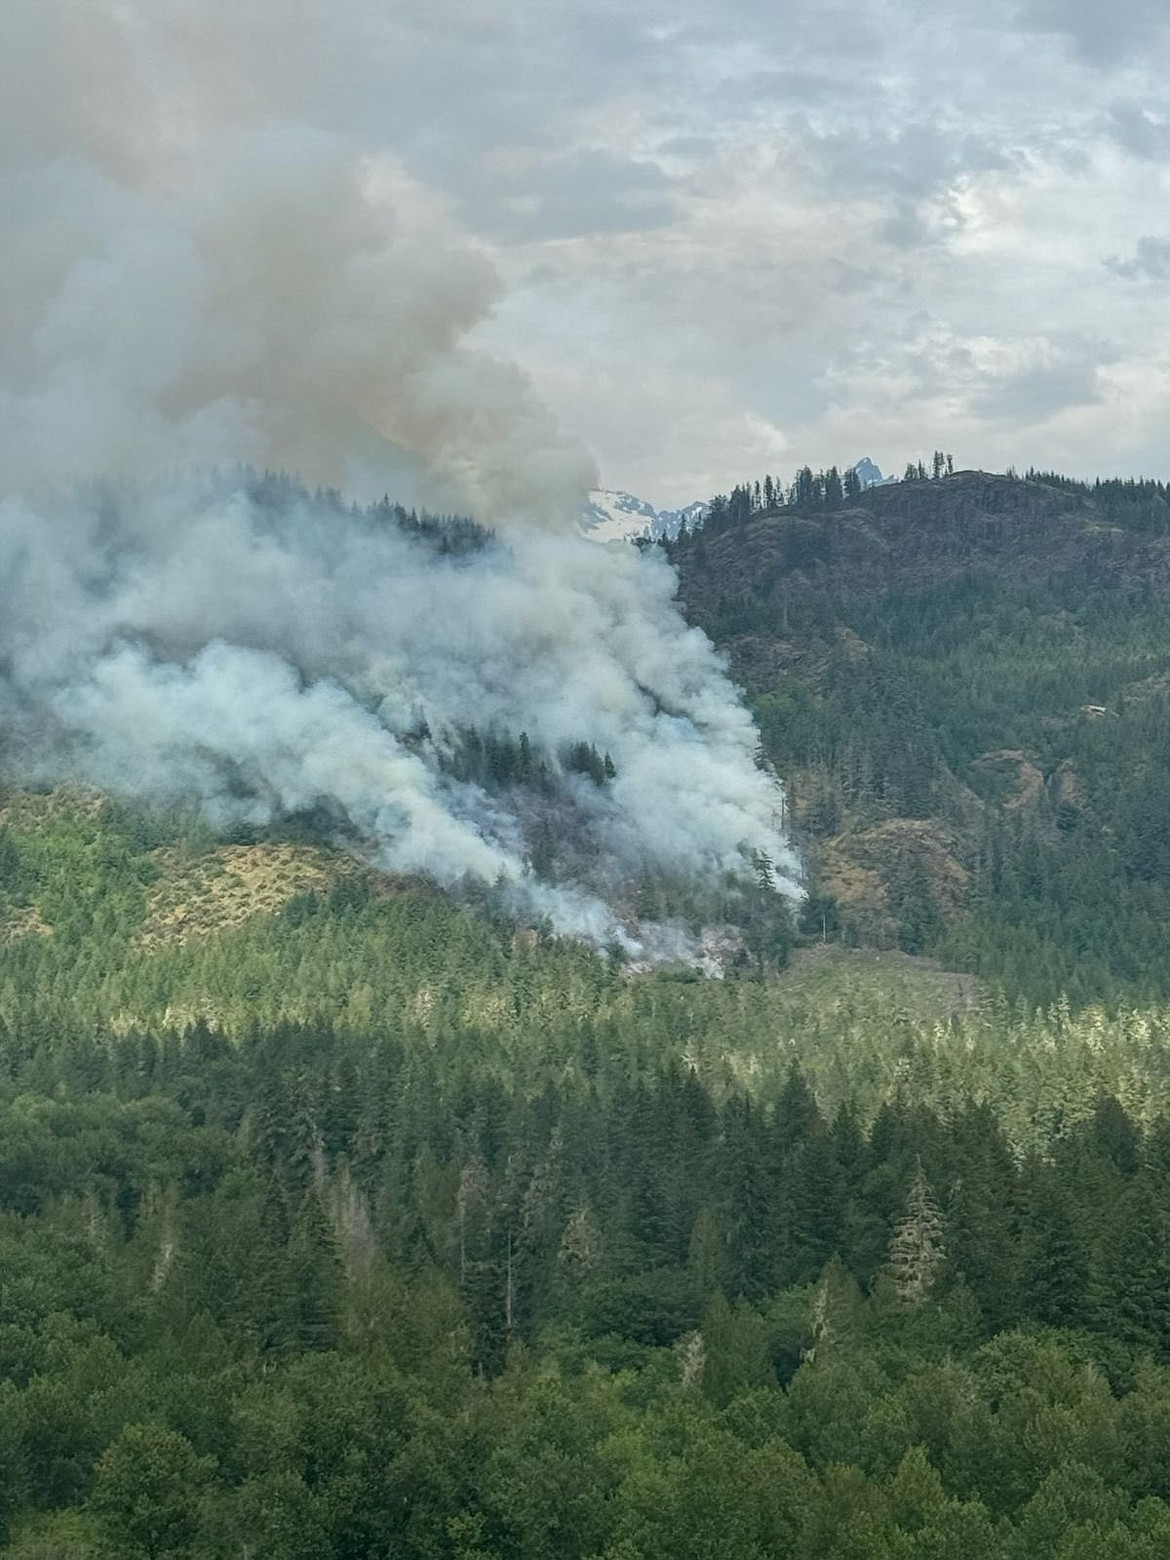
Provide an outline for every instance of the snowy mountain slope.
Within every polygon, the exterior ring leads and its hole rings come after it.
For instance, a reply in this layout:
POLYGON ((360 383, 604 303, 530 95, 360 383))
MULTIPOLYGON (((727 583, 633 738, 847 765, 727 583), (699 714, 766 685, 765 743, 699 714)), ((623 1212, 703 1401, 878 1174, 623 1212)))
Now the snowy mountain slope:
POLYGON ((707 505, 697 501, 681 509, 660 511, 636 496, 622 491, 599 489, 590 493, 588 503, 581 512, 581 527, 589 539, 602 542, 643 538, 654 539, 660 536, 675 537, 684 521, 690 527, 706 515, 707 505))

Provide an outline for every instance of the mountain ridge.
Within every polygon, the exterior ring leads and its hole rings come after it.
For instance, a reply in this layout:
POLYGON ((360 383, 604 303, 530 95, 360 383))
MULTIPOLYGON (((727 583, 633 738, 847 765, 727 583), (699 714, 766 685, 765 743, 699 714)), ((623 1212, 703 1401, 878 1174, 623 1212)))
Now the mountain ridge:
POLYGON ((724 505, 718 522, 666 547, 678 571, 683 608, 726 655, 761 729, 764 754, 786 780, 795 828, 812 876, 805 930, 854 942, 928 953, 1040 1000, 1095 1000, 1134 987, 1161 991, 1170 957, 1170 670, 1164 623, 1170 580, 1170 505, 1160 483, 1076 483, 1050 474, 1010 475, 967 471, 872 488, 833 508, 751 509, 724 505))
POLYGON ((785 506, 758 511, 740 523, 702 531, 702 545, 671 554, 690 587, 688 602, 702 598, 702 578, 718 576, 721 590, 733 584, 764 600, 778 587, 788 591, 829 589, 866 595, 897 587, 935 585, 974 569, 1009 565, 1019 579, 1043 580, 1055 572, 1078 572, 1102 582, 1144 579, 1163 585, 1170 583, 1170 536, 1128 531, 1113 522, 1092 496, 1064 491, 1040 480, 969 470, 938 479, 871 486, 850 503, 815 512, 785 506))
MULTIPOLYGON (((587 536, 596 541, 675 539, 684 525, 689 531, 707 520, 710 508, 709 501, 697 500, 679 508, 659 510, 642 498, 623 490, 600 488, 591 491, 580 513, 580 526, 587 536)), ((856 473, 862 490, 894 484, 897 480, 893 475, 885 476, 878 465, 866 455, 850 469, 856 473)))

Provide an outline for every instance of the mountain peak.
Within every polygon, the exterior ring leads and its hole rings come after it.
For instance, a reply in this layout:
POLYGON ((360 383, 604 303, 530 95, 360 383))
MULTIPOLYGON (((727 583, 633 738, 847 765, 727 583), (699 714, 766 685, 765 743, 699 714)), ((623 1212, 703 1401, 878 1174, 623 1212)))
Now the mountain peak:
POLYGON ((658 510, 646 501, 622 490, 597 489, 590 493, 588 502, 581 511, 580 522, 582 530, 590 540, 601 541, 675 538, 684 522, 689 528, 706 516, 708 504, 697 501, 680 509, 658 510))
POLYGON ((855 472, 863 489, 875 486, 880 486, 892 484, 898 480, 893 475, 884 476, 879 466, 869 457, 865 456, 852 468, 855 472))

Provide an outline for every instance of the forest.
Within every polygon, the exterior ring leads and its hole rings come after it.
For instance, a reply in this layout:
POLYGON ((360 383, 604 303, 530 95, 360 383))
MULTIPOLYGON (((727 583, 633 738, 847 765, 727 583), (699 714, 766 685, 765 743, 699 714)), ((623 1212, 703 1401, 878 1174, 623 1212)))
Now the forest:
MULTIPOLYGON (((777 518, 755 513, 671 544, 688 609, 724 646, 744 683, 812 868, 811 892, 793 925, 768 913, 767 863, 750 892, 707 891, 740 926, 741 950, 713 980, 682 964, 645 971, 537 927, 520 927, 489 889, 452 897, 417 879, 376 873, 329 843, 311 818, 219 838, 194 813, 134 808, 88 790, 0 791, 0 1553, 16 1560, 771 1560, 1154 1560, 1170 1551, 1170 759, 1159 590, 1137 577, 1093 590, 1069 571, 1021 578, 985 565, 851 595, 793 584, 781 602, 730 590, 728 555, 777 518), (845 866, 884 869, 885 921, 865 921, 845 866), (874 840, 918 842, 884 862, 874 840)), ((544 754, 521 733, 465 731, 450 753, 451 772, 485 786, 546 786, 553 766, 607 786, 613 760, 587 743, 544 754)), ((639 915, 695 912, 684 886, 648 875, 634 894, 639 915)), ((1143 536, 1155 498, 1123 487, 1070 500, 1119 504, 1143 536)), ((432 526, 435 546, 479 546, 474 530, 393 511, 393 524, 432 526)), ((838 525, 815 482, 799 523, 838 525)), ((943 460, 913 484, 942 494, 955 482, 943 460)))
POLYGON ((806 945, 781 977, 747 966, 717 982, 680 968, 648 976, 404 880, 383 886, 310 845, 229 846, 84 794, 8 795, 0 847, 8 932, 0 953, 0 1370, 4 1553, 16 1557, 372 1557, 1157 1556, 1170 1544, 1166 1441, 1170 1433, 1170 1009, 1045 1008, 900 956, 806 945), (274 907, 234 918, 226 907, 236 849, 289 872, 274 907), (192 931, 198 896, 220 919, 192 931), (166 918, 179 895, 190 913, 183 931, 166 918))
MULTIPOLYGON (((890 820, 918 820, 953 870, 954 893, 921 849, 880 860, 884 942, 975 972, 1033 1003, 1160 1000, 1170 994, 1170 704, 1164 621, 1164 535, 1170 513, 1163 484, 1114 481, 1085 484, 1043 473, 997 482, 995 514, 967 513, 963 524, 994 539, 967 559, 920 557, 915 537, 953 552, 956 540, 936 519, 948 497, 970 487, 969 475, 948 476, 938 454, 913 485, 919 506, 885 578, 866 591, 841 584, 847 511, 802 517, 795 485, 782 509, 756 510, 752 483, 736 489, 741 520, 670 543, 688 609, 727 652, 748 689, 767 757, 786 778, 812 869, 815 907, 846 941, 874 942, 876 918, 834 898, 834 857, 862 867, 890 820), (736 581, 740 556, 757 564, 750 590, 736 581), (1030 531, 1037 550, 1019 564, 1030 531), (1026 537, 1013 555, 1011 527, 1026 537), (783 541, 781 560, 772 563, 777 533, 783 541)), ((879 526, 907 484, 855 499, 879 526)))

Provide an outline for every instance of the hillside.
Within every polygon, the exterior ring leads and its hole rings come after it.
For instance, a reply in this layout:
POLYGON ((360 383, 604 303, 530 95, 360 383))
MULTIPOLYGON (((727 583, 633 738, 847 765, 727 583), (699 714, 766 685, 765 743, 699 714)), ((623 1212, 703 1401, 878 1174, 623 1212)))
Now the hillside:
POLYGON ((1056 486, 1046 481, 964 470, 936 480, 902 482, 868 488, 851 503, 821 513, 786 509, 756 513, 743 523, 717 531, 705 530, 701 546, 680 552, 688 602, 710 611, 712 599, 738 592, 782 610, 786 592, 796 597, 824 592, 840 598, 869 599, 888 591, 925 590, 985 569, 1011 576, 1018 584, 1046 584, 1059 575, 1074 577, 1080 585, 1107 588, 1136 582, 1164 589, 1170 582, 1170 534, 1153 535, 1124 526, 1090 490, 1056 486), (709 568, 695 567, 705 554, 709 568))
POLYGON ((778 598, 720 588, 787 519, 775 515, 681 547, 684 585, 750 681, 767 748, 785 770, 818 877, 801 945, 785 970, 744 959, 715 981, 680 966, 649 971, 514 919, 489 892, 444 893, 415 876, 371 872, 300 816, 217 836, 187 808, 139 808, 81 788, 0 791, 0 1552, 9 1560, 260 1560, 676 1560, 818 1555, 1151 1560, 1170 1546, 1162 1429, 1170 1420, 1170 1003, 1140 1003, 1160 976, 1155 952, 1134 947, 1134 976, 1074 951, 1075 906, 1089 938, 1145 884, 1144 916, 1120 923, 1126 938, 1161 935, 1161 856, 1122 855, 1159 838, 1154 779, 1166 732, 1158 595, 1131 582, 1086 591, 1076 573, 1020 581, 988 564, 923 581, 906 572, 871 592, 836 599, 826 579, 787 573, 778 598), (1004 995, 1072 983, 1106 990, 1116 1010, 1058 1002, 1044 1012, 1004 995))
POLYGON ((716 1093, 747 1087, 762 1100, 773 1097, 797 1059, 827 1110, 850 1101, 869 1120, 912 1078, 919 1097, 941 1109, 972 1083, 1007 1115, 1016 1141, 1030 1141, 1052 1107, 1053 1070, 1040 1062, 1055 1023, 1065 1035, 1060 1095, 1073 1118, 1087 1118, 1099 1093, 1125 1085, 1126 1103, 1141 1116, 1170 1110, 1161 1039, 1135 1061, 1124 1023, 1102 1040, 1099 1014, 1015 1019, 974 981, 908 955, 808 944, 782 973, 707 979, 682 966, 640 975, 571 941, 519 929, 512 920, 459 904, 422 881, 373 874, 342 852, 295 837, 234 846, 217 842, 200 828, 133 813, 89 792, 0 794, 0 1043, 22 1056, 39 1035, 68 1046, 115 1034, 135 1048, 203 1024, 240 1043, 257 1027, 321 1024, 346 1035, 393 1034, 409 1045, 451 1047, 465 1066, 529 1089, 546 1070, 578 1069, 643 1051, 658 1062, 693 1066, 716 1093), (999 1040, 1010 1021, 1016 1042, 1006 1051, 999 1040))
POLYGON ((1170 563, 1164 499, 1153 485, 1085 485, 962 472, 950 477, 878 487, 830 510, 756 512, 671 545, 686 610, 721 645, 750 694, 769 756, 789 781, 793 814, 815 874, 807 924, 860 943, 932 952, 1043 1002, 1063 992, 1077 1000, 1165 990, 1170 974, 1170 842, 1166 826, 1170 757, 1165 740, 1170 663, 1163 618, 1170 563))
POLYGON ((8 932, 0 948, 0 1440, 0 1545, 9 1560, 270 1556, 270 1560, 516 1560, 779 1555, 1155 1556, 1170 1544, 1170 1490, 1150 1432, 1170 1414, 1165 1201, 1170 1150, 1170 1010, 1029 1014, 910 956, 807 946, 781 976, 708 980, 680 970, 636 977, 575 943, 532 935, 407 880, 379 880, 317 843, 275 838, 237 846, 77 791, 4 796, 0 856, 8 932), (1073 1511, 1081 1546, 1066 1552, 1036 1539, 1073 1511))

